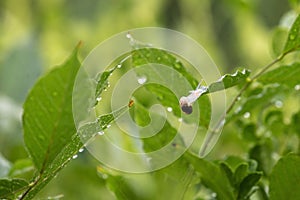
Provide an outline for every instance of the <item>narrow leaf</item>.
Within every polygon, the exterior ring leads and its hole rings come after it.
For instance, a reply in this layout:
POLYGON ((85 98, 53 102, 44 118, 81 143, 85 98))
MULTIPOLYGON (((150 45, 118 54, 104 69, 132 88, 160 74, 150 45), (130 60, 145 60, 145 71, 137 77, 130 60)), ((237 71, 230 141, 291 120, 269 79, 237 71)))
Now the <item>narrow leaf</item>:
POLYGON ((248 174, 242 181, 240 184, 239 190, 238 199, 248 199, 250 196, 254 186, 255 186, 260 179, 262 175, 263 174, 259 172, 255 172, 255 173, 248 174))
POLYGON ((292 65, 286 66, 281 66, 273 70, 267 72, 257 79, 258 81, 264 84, 271 84, 273 83, 284 84, 288 86, 293 87, 298 84, 300 84, 300 63, 293 63, 292 65))
POLYGON ((298 15, 293 24, 289 32, 288 36, 284 49, 283 53, 287 53, 287 52, 299 50, 300 46, 300 15, 298 15))
POLYGON ((240 84, 246 81, 246 78, 250 75, 250 71, 246 69, 242 69, 244 70, 237 70, 235 73, 231 74, 226 74, 221 77, 218 81, 211 83, 208 87, 208 91, 202 94, 204 94, 210 93, 226 89, 240 84))
POLYGON ((300 177, 299 168, 300 170, 300 159, 299 155, 289 154, 278 161, 273 170, 270 176, 270 200, 294 199, 299 199, 300 195, 299 185, 300 177))

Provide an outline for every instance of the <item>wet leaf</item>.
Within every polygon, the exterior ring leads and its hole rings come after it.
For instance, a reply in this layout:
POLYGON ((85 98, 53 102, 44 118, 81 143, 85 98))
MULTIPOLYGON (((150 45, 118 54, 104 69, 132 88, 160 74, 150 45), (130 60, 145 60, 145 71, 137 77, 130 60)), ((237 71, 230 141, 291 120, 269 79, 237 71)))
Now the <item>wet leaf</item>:
POLYGON ((17 199, 18 195, 19 194, 28 187, 28 182, 22 179, 0 179, 0 199, 17 199))
POLYGON ((300 46, 300 15, 298 15, 293 24, 289 32, 288 36, 284 49, 283 53, 285 53, 293 51, 299 50, 300 46))

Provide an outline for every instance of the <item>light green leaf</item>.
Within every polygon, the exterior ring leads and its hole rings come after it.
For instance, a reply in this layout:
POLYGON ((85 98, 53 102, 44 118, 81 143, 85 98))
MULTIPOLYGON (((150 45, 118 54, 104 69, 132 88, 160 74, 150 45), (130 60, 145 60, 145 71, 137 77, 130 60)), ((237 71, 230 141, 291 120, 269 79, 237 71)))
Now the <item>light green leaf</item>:
POLYGON ((22 179, 0 179, 0 199, 17 199, 18 195, 19 194, 28 187, 28 182, 22 179))
POLYGON ((295 199, 299 199, 300 195, 299 185, 300 175, 299 171, 300 167, 300 158, 298 155, 290 154, 286 156, 285 156, 279 160, 273 169, 273 170, 270 176, 270 200, 295 199))
POLYGON ((300 15, 298 15, 293 24, 289 32, 288 36, 284 49, 283 53, 285 53, 293 51, 299 50, 300 46, 300 15))
POLYGON ((272 42, 272 48, 274 56, 276 57, 280 56, 284 48, 285 42, 286 44, 286 40, 288 33, 288 28, 276 27, 273 33, 272 42))
POLYGON ((292 65, 286 66, 281 66, 273 70, 267 72, 256 80, 264 84, 270 84, 274 83, 283 84, 288 86, 293 87, 298 84, 300 84, 300 63, 293 63, 292 65))
POLYGON ((242 70, 237 70, 235 73, 231 74, 226 74, 221 77, 218 81, 211 83, 208 87, 208 91, 202 94, 204 94, 210 93, 226 89, 240 84, 245 82, 247 78, 250 74, 250 70, 244 69, 242 70))
POLYGON ((29 173, 29 172, 33 172, 35 169, 31 159, 27 158, 25 159, 17 160, 13 165, 10 170, 9 172, 9 176, 12 177, 18 176, 19 178, 22 175, 23 178, 23 175, 29 173))
POLYGON ((196 171, 200 173, 201 180, 202 180, 205 185, 206 185, 215 192, 217 193, 218 199, 226 200, 230 200, 234 199, 234 195, 233 190, 227 177, 221 170, 221 169, 218 165, 200 158, 195 155, 190 153, 191 152, 187 152, 185 155, 186 157, 190 162, 193 166, 196 171))

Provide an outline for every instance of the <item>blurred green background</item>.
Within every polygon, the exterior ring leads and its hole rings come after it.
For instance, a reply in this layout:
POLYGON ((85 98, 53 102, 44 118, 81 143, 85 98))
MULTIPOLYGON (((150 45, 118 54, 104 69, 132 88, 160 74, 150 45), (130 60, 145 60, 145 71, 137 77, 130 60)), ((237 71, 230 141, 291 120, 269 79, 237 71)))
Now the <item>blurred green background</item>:
MULTIPOLYGON (((10 166, 19 159, 28 157, 23 142, 21 123, 22 105, 29 90, 39 76, 46 72, 52 67, 63 62, 78 42, 83 41, 83 46, 80 54, 83 59, 98 44, 112 35, 129 29, 141 27, 156 26, 174 29, 189 35, 198 42, 206 49, 223 73, 230 72, 237 67, 241 66, 249 68, 254 71, 266 64, 274 57, 271 46, 274 29, 291 9, 297 9, 297 1, 289 0, 198 0, 151 0, 147 1, 135 0, 113 0, 109 1, 101 0, 54 0, 50 1, 34 0, 0 0, 0 155, 0 164, 4 166, 10 166)), ((68 165, 39 195, 41 199, 62 194, 67 199, 114 199, 113 195, 105 188, 103 180, 97 174, 96 168, 97 162, 85 151, 75 160, 68 165)), ((1 176, 6 173, 2 171, 1 176)))

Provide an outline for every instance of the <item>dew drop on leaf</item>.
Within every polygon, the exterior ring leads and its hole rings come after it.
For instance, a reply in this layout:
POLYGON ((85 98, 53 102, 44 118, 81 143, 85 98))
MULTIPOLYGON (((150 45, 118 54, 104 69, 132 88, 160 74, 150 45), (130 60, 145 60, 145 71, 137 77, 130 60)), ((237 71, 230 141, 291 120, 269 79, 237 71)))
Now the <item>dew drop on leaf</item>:
POLYGON ((184 120, 182 118, 178 118, 178 121, 181 122, 184 120))
POLYGON ((275 100, 275 105, 277 108, 281 108, 283 106, 283 102, 278 100, 276 102, 275 100))
POLYGON ((172 107, 167 107, 167 111, 170 112, 174 111, 173 110, 172 107))
POLYGON ((110 128, 111 126, 111 124, 109 124, 108 123, 107 128, 110 128))
POLYGON ((296 91, 300 90, 300 84, 296 85, 295 86, 294 88, 296 91))
POLYGON ((100 131, 96 134, 100 135, 104 135, 104 131, 100 131))
POLYGON ((118 63, 117 68, 121 68, 122 66, 123 65, 119 64, 118 63))
POLYGON ((137 79, 138 83, 142 85, 143 84, 147 81, 147 77, 143 76, 144 77, 140 77, 137 79))
POLYGON ((79 151, 80 153, 84 151, 84 148, 80 148, 79 151))
POLYGON ((97 97, 96 99, 98 102, 102 100, 102 97, 97 97))
POLYGON ((245 112, 247 113, 244 113, 243 117, 247 119, 249 118, 251 114, 249 112, 245 112))
POLYGON ((72 159, 75 159, 79 156, 76 154, 72 156, 72 159))

